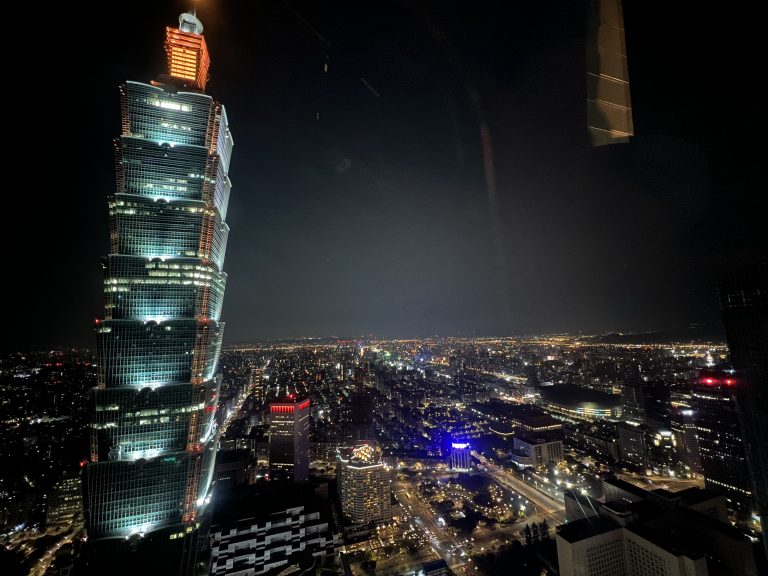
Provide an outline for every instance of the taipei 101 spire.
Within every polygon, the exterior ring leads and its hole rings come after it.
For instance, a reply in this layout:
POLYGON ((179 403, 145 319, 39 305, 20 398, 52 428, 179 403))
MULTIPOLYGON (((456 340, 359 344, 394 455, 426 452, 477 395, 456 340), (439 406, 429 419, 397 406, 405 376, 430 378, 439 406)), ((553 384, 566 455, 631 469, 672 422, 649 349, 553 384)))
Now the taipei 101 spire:
POLYGON ((128 81, 120 87, 122 132, 115 141, 116 189, 109 197, 109 254, 103 258, 104 290, 104 316, 96 322, 99 385, 90 392, 91 455, 86 470, 86 515, 88 543, 121 542, 134 551, 148 541, 189 549, 203 521, 211 499, 217 432, 215 420, 220 383, 216 373, 224 326, 220 319, 226 281, 223 269, 229 228, 225 222, 231 183, 227 175, 233 143, 224 107, 205 92, 210 62, 202 25, 194 14, 181 14, 178 28, 166 28, 167 73, 151 83, 128 81))
POLYGON ((179 16, 179 28, 167 27, 165 48, 167 53, 168 73, 170 78, 204 91, 208 78, 208 70, 210 61, 203 32, 203 25, 193 14, 184 13, 179 16))

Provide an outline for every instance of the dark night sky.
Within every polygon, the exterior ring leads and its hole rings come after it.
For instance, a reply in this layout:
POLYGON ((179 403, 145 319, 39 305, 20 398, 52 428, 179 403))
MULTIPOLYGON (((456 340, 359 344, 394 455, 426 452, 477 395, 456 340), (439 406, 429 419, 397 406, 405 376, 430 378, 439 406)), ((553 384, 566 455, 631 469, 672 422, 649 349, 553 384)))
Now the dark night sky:
MULTIPOLYGON (((273 337, 377 334, 395 336, 669 329, 695 322, 718 323, 715 277, 728 266, 766 255, 768 240, 757 198, 766 188, 758 177, 756 126, 762 115, 757 23, 721 7, 663 1, 624 1, 636 137, 630 145, 592 150, 585 131, 583 52, 584 15, 581 1, 537 2, 434 1, 346 2, 204 0, 199 10, 212 56, 210 92, 227 106, 235 141, 227 271, 229 278, 224 314, 227 342, 273 337), (490 133, 497 194, 491 199, 483 166, 481 125, 490 133)), ((51 50, 44 63, 17 45, 5 48, 8 69, 5 85, 16 105, 6 108, 6 145, 12 146, 6 209, 11 228, 5 255, 6 349, 93 344, 92 320, 101 313, 100 257, 107 249, 106 197, 114 188, 112 140, 119 132, 118 84, 125 79, 148 80, 163 70, 163 26, 174 24, 183 2, 102 2, 98 6, 62 5, 42 19, 34 2, 20 25, 35 26, 26 39, 51 50), (30 172, 21 167, 31 157, 38 166, 30 172)))

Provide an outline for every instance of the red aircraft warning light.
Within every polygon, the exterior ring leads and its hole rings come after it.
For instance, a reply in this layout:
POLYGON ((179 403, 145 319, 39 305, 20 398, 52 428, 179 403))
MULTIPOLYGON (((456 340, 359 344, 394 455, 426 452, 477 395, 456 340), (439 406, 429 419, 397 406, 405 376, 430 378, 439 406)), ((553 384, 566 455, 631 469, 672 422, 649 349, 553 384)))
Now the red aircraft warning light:
POLYGON ((721 385, 730 387, 736 385, 738 381, 735 377, 727 373, 719 373, 707 372, 705 373, 701 373, 698 378, 698 384, 709 386, 721 386, 721 385))

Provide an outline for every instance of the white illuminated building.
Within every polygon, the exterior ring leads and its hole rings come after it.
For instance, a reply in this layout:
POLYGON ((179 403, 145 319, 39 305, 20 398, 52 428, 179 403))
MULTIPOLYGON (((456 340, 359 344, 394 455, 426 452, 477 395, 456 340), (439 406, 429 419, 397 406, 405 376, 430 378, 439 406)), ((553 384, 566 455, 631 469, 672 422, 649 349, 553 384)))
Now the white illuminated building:
POLYGON ((385 522, 391 520, 391 474, 389 469, 381 460, 381 450, 370 442, 361 442, 350 448, 340 449, 337 455, 337 486, 343 514, 355 524, 363 525, 373 522, 385 522))

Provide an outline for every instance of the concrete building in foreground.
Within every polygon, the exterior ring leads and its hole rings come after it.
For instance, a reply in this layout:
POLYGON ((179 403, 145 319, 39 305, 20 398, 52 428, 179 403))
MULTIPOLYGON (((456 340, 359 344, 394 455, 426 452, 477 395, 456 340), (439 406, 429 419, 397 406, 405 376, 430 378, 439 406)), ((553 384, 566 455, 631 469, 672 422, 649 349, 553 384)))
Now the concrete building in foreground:
POLYGON ((692 488, 676 493, 660 489, 647 491, 620 480, 605 480, 604 484, 605 502, 575 493, 565 493, 567 523, 559 528, 556 537, 560 576, 708 576, 714 574, 760 575, 759 547, 729 523, 724 496, 709 491, 692 488))
POLYGON ((209 572, 213 576, 257 576, 263 574, 273 574, 296 567, 298 571, 335 564, 337 551, 340 545, 339 537, 334 528, 328 503, 309 486, 283 482, 272 482, 254 486, 243 487, 217 497, 213 521, 209 536, 211 554, 209 572))

